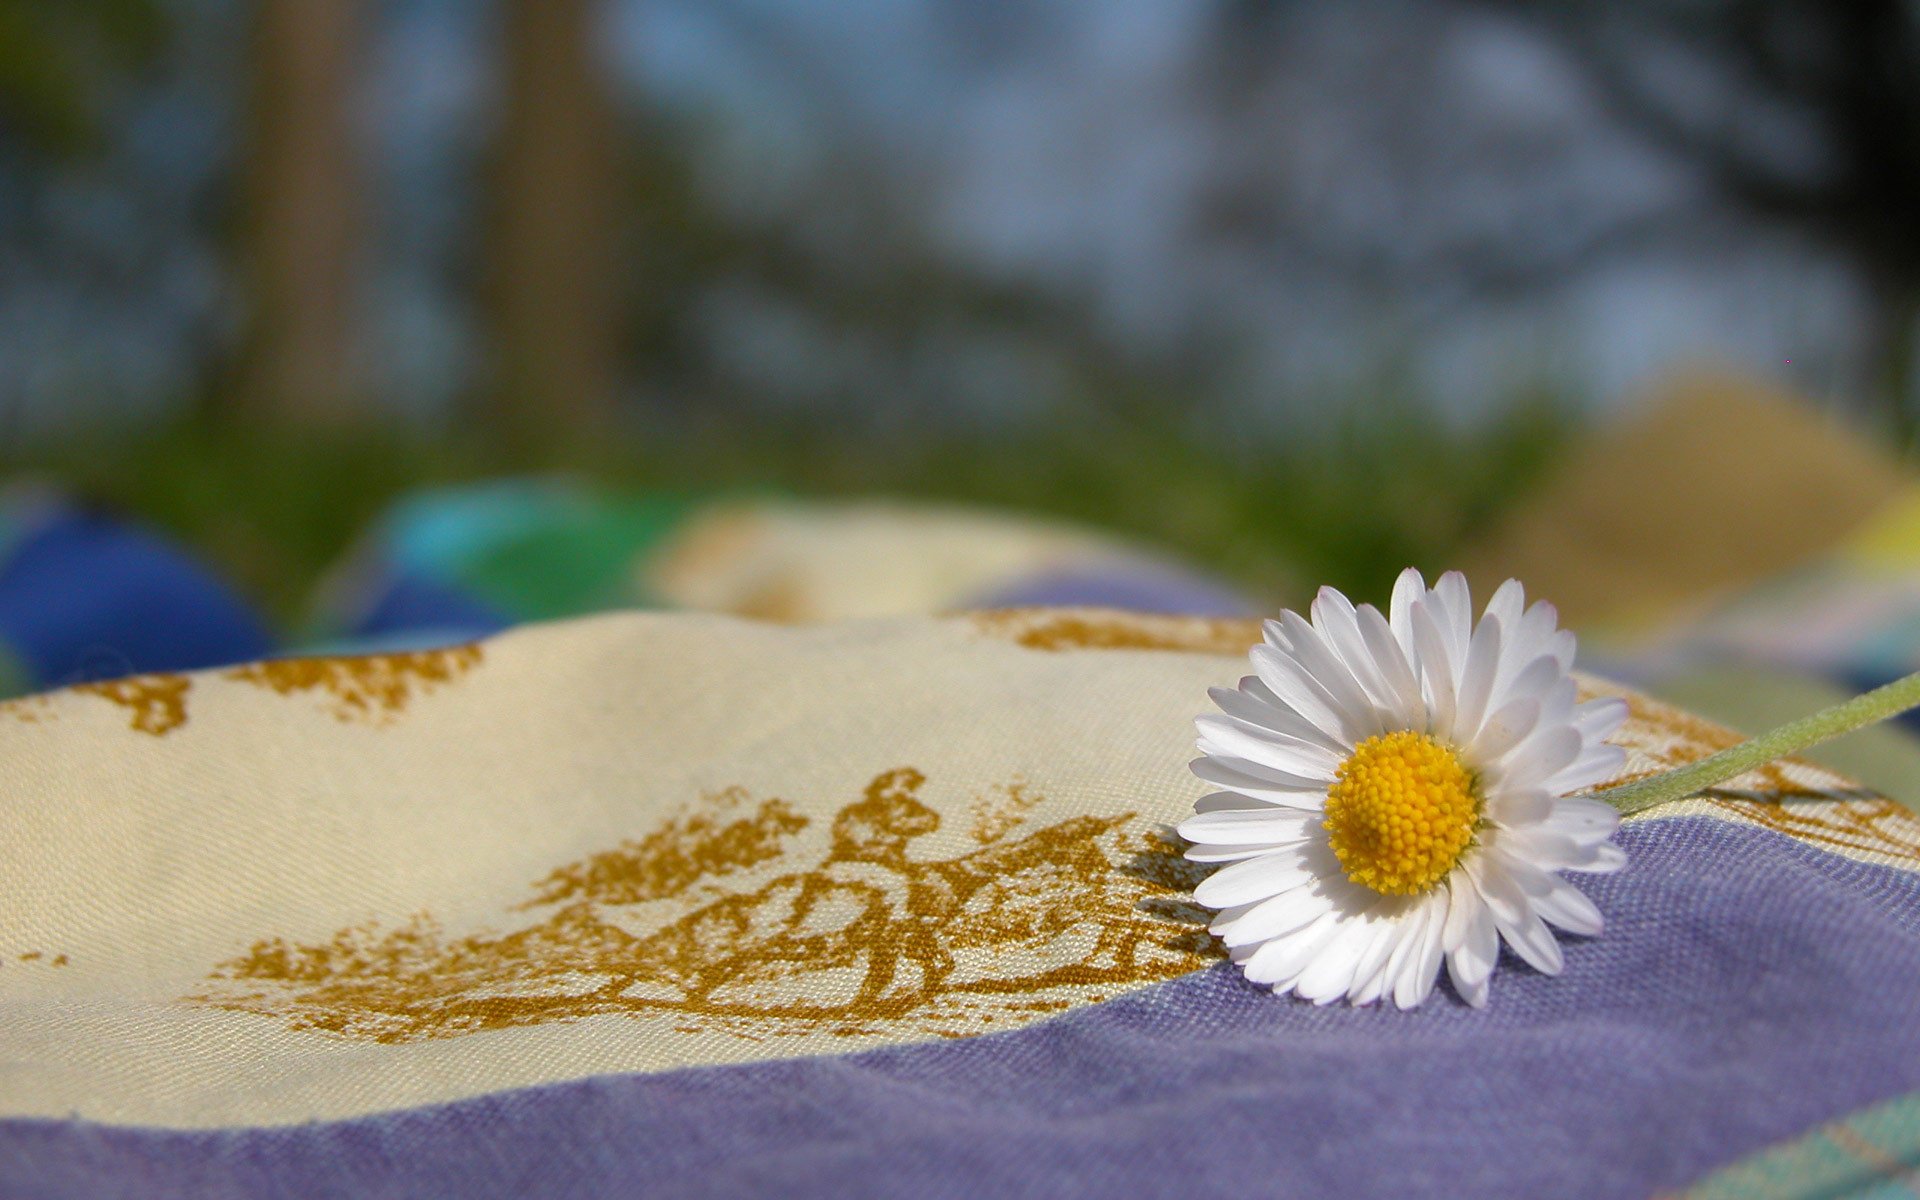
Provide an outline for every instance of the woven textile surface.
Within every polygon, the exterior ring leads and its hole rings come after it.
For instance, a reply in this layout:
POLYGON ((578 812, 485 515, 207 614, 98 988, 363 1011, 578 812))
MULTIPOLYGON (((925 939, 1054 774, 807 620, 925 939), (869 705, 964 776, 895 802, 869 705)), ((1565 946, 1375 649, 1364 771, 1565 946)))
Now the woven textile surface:
MULTIPOLYGON (((1045 1194, 1167 1193, 1640 1195, 1687 1186, 1747 1154, 1920 1084, 1920 821, 1820 768, 1786 763, 1628 825, 1629 870, 1583 883, 1611 922, 1603 937, 1570 941, 1561 979, 1505 963, 1484 1013, 1440 993, 1418 1013, 1304 1006, 1251 988, 1220 961, 1186 895, 1198 876, 1163 833, 1206 788, 1184 769, 1206 688, 1239 676, 1252 623, 1039 610, 785 627, 704 615, 623 615, 526 628, 479 644, 399 655, 259 663, 199 674, 144 676, 12 701, 0 713, 0 1160, 0 1195, 1045 1194)), ((1676 711, 1633 697, 1629 775, 1708 754, 1730 735, 1676 711)))

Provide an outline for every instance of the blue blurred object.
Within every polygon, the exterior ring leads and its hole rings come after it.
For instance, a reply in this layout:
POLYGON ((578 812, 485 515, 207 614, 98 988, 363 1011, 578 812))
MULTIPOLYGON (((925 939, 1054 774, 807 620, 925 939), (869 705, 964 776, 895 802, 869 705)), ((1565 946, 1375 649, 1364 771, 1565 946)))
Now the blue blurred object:
POLYGON ((517 622, 481 599, 455 585, 430 578, 402 573, 396 569, 381 576, 364 608, 346 634, 352 649, 410 649, 475 640, 501 631, 517 622))
POLYGON ((0 654, 10 660, 0 678, 0 691, 17 692, 147 672, 192 670, 261 658, 272 650, 272 642, 260 617, 206 569, 168 541, 113 515, 56 499, 36 496, 0 504, 0 654))
POLYGON ((352 647, 440 644, 483 637, 523 622, 556 619, 647 602, 635 587, 635 562, 676 525, 689 504, 665 495, 612 495, 569 479, 502 479, 420 492, 401 500, 364 536, 358 549, 322 588, 317 635, 352 647))

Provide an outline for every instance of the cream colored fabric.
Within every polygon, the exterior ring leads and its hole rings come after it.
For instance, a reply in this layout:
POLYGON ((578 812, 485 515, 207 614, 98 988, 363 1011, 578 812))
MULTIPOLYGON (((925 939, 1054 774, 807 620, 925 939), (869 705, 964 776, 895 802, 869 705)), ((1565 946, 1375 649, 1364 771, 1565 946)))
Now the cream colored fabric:
POLYGON ((832 503, 778 502, 719 506, 692 519, 644 564, 641 591, 677 608, 794 621, 912 615, 953 609, 1014 580, 1077 567, 1147 565, 1146 556, 1108 537, 1072 525, 986 511, 879 501, 832 503))
MULTIPOLYGON (((1216 957, 1184 895, 1198 876, 1158 834, 1206 790, 1185 769, 1206 688, 1240 676, 1253 623, 1034 612, 785 627, 703 615, 621 615, 525 629, 475 647, 427 654, 299 661, 74 689, 0 706, 0 1112, 190 1127, 340 1117, 586 1075, 822 1053, 1002 1030, 1200 968, 1216 957)), ((1743 782, 1759 790, 1675 809, 1771 825, 1843 853, 1920 870, 1914 818, 1872 796, 1782 808, 1766 791, 1846 789, 1845 780, 1799 767, 1743 782)), ((1639 700, 1626 735, 1636 771, 1698 755, 1722 734, 1639 700)))

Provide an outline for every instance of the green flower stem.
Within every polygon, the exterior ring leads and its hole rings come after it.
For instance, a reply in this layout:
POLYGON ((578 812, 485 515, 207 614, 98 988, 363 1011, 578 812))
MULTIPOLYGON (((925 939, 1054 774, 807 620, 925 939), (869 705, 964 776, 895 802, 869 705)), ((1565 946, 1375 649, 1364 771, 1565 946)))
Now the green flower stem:
POLYGON ((1692 794, 1777 759, 1920 706, 1920 671, 1854 698, 1789 723, 1699 761, 1660 774, 1592 794, 1592 798, 1605 802, 1627 815, 1692 794))

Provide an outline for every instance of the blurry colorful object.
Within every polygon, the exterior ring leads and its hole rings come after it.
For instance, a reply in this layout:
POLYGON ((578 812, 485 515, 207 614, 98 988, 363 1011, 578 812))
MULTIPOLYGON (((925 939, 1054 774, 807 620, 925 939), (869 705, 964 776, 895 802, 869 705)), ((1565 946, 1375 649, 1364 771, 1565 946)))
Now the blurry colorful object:
POLYGON ((180 548, 137 524, 49 493, 16 491, 0 499, 0 695, 140 673, 202 668, 259 658, 272 644, 259 618, 227 587, 180 548))
POLYGON ((1719 1171, 1674 1198, 1680 1200, 1901 1200, 1912 1195, 1915 1172, 1920 1169, 1920 1092, 1888 1101, 1827 1123, 1807 1133, 1719 1171))
MULTIPOLYGON (((1872 687, 1920 668, 1920 493, 1893 456, 1820 413, 1811 403, 1736 377, 1696 374, 1677 378, 1653 394, 1639 412, 1575 449, 1538 494, 1524 501, 1468 555, 1468 576, 1485 587, 1514 574, 1553 598, 1604 670, 1647 689, 1684 698, 1719 719, 1754 730, 1840 694, 1872 687)), ((1890 730, 1880 730, 1813 752, 1824 761, 1841 762, 1911 804, 1920 804, 1911 766, 1920 760, 1910 743, 1890 730)), ((1901 728, 1920 728, 1920 717, 1908 714, 1901 728)))
MULTIPOLYGON (((1732 723, 1755 729, 1779 719, 1786 697, 1826 684, 1850 691, 1873 687, 1920 669, 1920 489, 1909 489, 1823 556, 1748 587, 1697 603, 1653 629, 1616 630, 1598 642, 1610 671, 1649 688, 1677 695, 1732 723)), ((1908 740, 1893 741, 1884 734, 1815 756, 1855 754, 1849 768, 1910 804, 1920 805, 1919 758, 1908 740)), ((1899 721, 1905 730, 1920 729, 1920 714, 1909 713, 1899 721)))
POLYGON ((690 503, 669 496, 612 494, 567 480, 505 480, 413 494, 377 522, 343 566, 322 584, 319 627, 323 635, 377 643, 441 644, 483 636, 525 621, 555 618, 645 603, 635 576, 636 565, 684 518, 690 503))
MULTIPOLYGON (((1188 896, 1201 874, 1165 833, 1206 789, 1184 770, 1194 696, 1240 676, 1257 624, 1064 609, 789 626, 694 614, 629 614, 524 628, 476 645, 366 658, 291 660, 52 693, 0 706, 0 1063, 0 1195, 557 1195, 1150 1194, 1641 1196, 1678 1186, 1833 1118, 1920 1088, 1920 820, 1835 774, 1789 760, 1625 822, 1615 836, 1631 869, 1573 881, 1609 917, 1606 937, 1581 944, 1555 980, 1514 964, 1483 1012, 1443 988, 1411 1014, 1276 1002, 1225 963, 1188 896)), ((1733 740, 1705 721, 1579 675, 1576 699, 1623 699, 1623 779, 1697 760, 1733 740)))
MULTIPOLYGON (((411 495, 382 517, 319 587, 306 644, 359 650, 421 648, 473 640, 522 623, 625 608, 693 608, 790 621, 920 613, 981 606, 1075 604, 1203 615, 1242 614, 1250 607, 1231 587, 1170 560, 1087 530, 1005 514, 883 502, 833 504, 612 492, 565 479, 500 480, 411 495)), ((0 695, 143 672, 195 669, 262 657, 276 649, 261 621, 206 567, 163 539, 128 522, 47 494, 19 492, 0 502, 0 695)))
POLYGON ((694 515, 639 570, 646 592, 668 606, 794 622, 933 613, 961 609, 1046 605, 1092 605, 1130 610, 1208 616, 1247 615, 1251 610, 1246 600, 1227 585, 1113 538, 1063 523, 984 510, 882 501, 833 503, 769 502, 725 504, 694 515))
POLYGON ((1742 661, 1857 682, 1881 682, 1920 668, 1920 488, 1910 488, 1827 554, 1692 613, 1640 647, 1641 656, 1664 655, 1679 661, 1742 661))
POLYGON ((385 645, 431 645, 485 635, 518 623, 635 606, 721 612, 792 622, 1027 604, 1079 604, 1204 615, 1236 615, 1250 611, 1245 601, 1226 585, 1122 542, 1079 528, 1009 514, 879 501, 837 503, 729 498, 703 501, 646 494, 618 495, 561 480, 515 480, 419 494, 392 509, 323 589, 321 630, 326 635, 385 645))
POLYGON ((1534 496, 1525 499, 1468 554, 1467 576, 1485 593, 1506 578, 1524 578, 1537 593, 1552 597, 1569 624, 1586 631, 1601 627, 1648 629, 1825 553, 1905 494, 1910 480, 1893 456, 1819 412, 1811 403, 1739 377, 1695 373, 1678 377, 1654 392, 1637 412, 1581 441, 1534 496))

